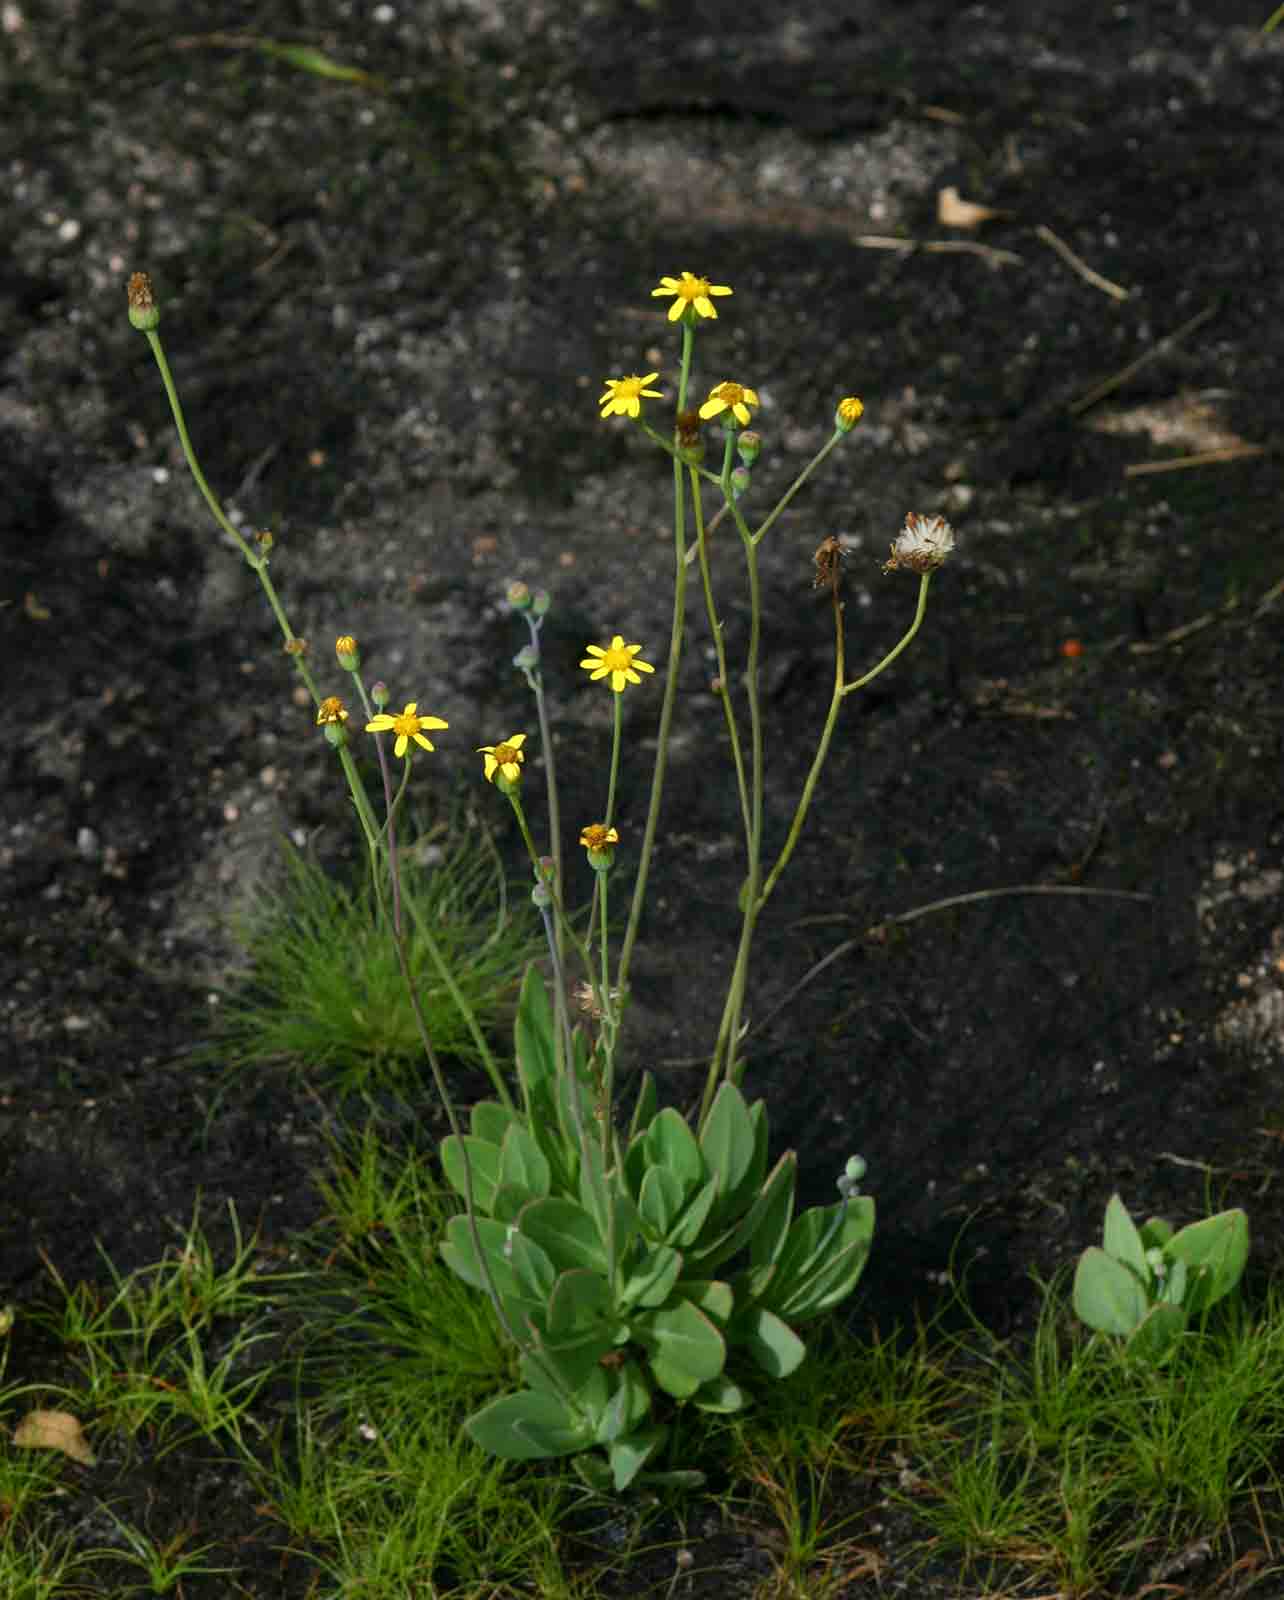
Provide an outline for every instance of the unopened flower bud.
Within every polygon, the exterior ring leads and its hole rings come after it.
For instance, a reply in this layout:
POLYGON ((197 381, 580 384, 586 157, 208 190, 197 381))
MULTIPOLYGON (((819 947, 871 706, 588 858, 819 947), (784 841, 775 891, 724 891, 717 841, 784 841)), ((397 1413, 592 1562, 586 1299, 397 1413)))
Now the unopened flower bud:
POLYGON ((856 397, 846 397, 839 402, 834 419, 834 425, 837 431, 843 434, 849 433, 861 419, 865 409, 862 401, 856 397))
POLYGON ((134 272, 129 279, 127 287, 128 315, 132 326, 139 331, 152 332, 159 326, 160 314, 155 302, 151 278, 144 272, 134 272))
POLYGON ((532 614, 537 618, 541 618, 547 614, 551 605, 551 594, 546 588, 540 588, 533 592, 532 614))
POLYGON ((539 657, 537 649, 533 644, 528 643, 519 650, 513 658, 513 665, 519 672, 533 672, 538 665, 539 657))
POLYGON ((751 481, 751 474, 748 468, 744 466, 738 466, 730 473, 730 483, 733 499, 738 501, 749 488, 751 481))
POLYGON ((753 430, 744 430, 737 437, 736 446, 740 460, 746 468, 751 468, 756 462, 760 454, 762 441, 761 434, 753 430))
POLYGON ((261 555, 266 556, 273 550, 275 543, 274 534, 269 530, 261 530, 254 535, 255 542, 261 555))
POLYGON ((844 1201, 854 1198, 861 1192, 859 1186, 867 1170, 867 1164, 861 1156, 852 1156, 847 1161, 844 1174, 837 1179, 837 1187, 844 1201))
POLYGON ((335 649, 339 666, 345 670, 354 672, 360 668, 360 654, 358 642, 352 635, 342 635, 336 640, 335 649))
POLYGON ((388 703, 390 696, 389 687, 381 680, 377 680, 372 686, 370 692, 371 699, 376 708, 382 711, 388 703))
POLYGON ((308 643, 305 639, 295 636, 287 640, 283 647, 284 652, 293 657, 301 657, 307 654, 309 648, 308 643))
POLYGON ((506 599, 508 604, 512 609, 522 612, 530 610, 533 604, 532 592, 524 582, 514 581, 508 585, 506 592, 506 599))
POLYGON ((551 886, 556 880, 556 870, 553 858, 548 856, 539 857, 536 869, 536 882, 531 892, 532 903, 540 910, 550 909, 554 904, 551 886))

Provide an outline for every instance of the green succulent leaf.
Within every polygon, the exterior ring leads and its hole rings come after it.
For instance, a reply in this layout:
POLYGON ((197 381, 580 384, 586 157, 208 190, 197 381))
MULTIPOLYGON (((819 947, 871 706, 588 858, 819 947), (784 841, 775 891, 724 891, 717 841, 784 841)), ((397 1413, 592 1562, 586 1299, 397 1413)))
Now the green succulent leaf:
POLYGON ((592 1216, 581 1206, 572 1200, 551 1196, 530 1203, 521 1212, 519 1220, 522 1233, 539 1244, 546 1252, 559 1272, 578 1267, 586 1268, 605 1276, 609 1268, 601 1234, 592 1216))
POLYGON ((659 1385, 677 1399, 688 1398, 704 1382, 720 1374, 725 1363, 726 1344, 712 1321, 685 1298, 678 1297, 669 1304, 636 1317, 632 1324, 633 1334, 648 1350, 652 1374, 659 1385))
POLYGON ((744 1345, 760 1368, 774 1379, 787 1377, 798 1368, 807 1353, 804 1343, 782 1319, 763 1307, 751 1307, 743 1318, 738 1318, 733 1326, 733 1336, 735 1343, 744 1345))
POLYGON ((488 1141, 468 1135, 461 1138, 451 1135, 442 1140, 439 1148, 442 1167, 447 1180, 458 1194, 466 1198, 467 1192, 465 1173, 465 1148, 471 1167, 474 1203, 483 1213, 490 1214, 499 1180, 500 1164, 500 1148, 488 1141))
POLYGON ((695 1245, 700 1239, 717 1198, 718 1184, 716 1177, 711 1177, 696 1193, 669 1231, 667 1237, 669 1244, 681 1249, 695 1245))
POLYGON ((1185 1226, 1169 1240, 1165 1252, 1171 1260, 1185 1262, 1190 1276, 1185 1300, 1186 1311, 1197 1315, 1228 1294, 1238 1283, 1245 1266, 1249 1249, 1248 1218, 1242 1209, 1233 1209, 1185 1226))
MULTIPOLYGON (((543 1304, 543 1297, 533 1297, 526 1292, 515 1273, 506 1249, 510 1236, 516 1233, 515 1227, 481 1216, 477 1221, 477 1229, 486 1263, 490 1270, 497 1292, 506 1301, 518 1301, 525 1305, 543 1304)), ((475 1251, 471 1225, 465 1215, 457 1215, 447 1223, 445 1239, 440 1247, 440 1256, 457 1276, 472 1287, 487 1292, 487 1283, 475 1251)))
POLYGON ((677 1281, 682 1267, 682 1256, 677 1252, 662 1244, 648 1252, 620 1286, 620 1298, 625 1306, 637 1306, 645 1309, 657 1307, 667 1300, 677 1281))
POLYGON ((473 1136, 500 1147, 508 1128, 517 1121, 519 1113, 494 1101, 479 1101, 474 1104, 470 1113, 470 1128, 473 1136))
POLYGON ((546 1326, 549 1339, 562 1340, 593 1330, 599 1330, 614 1318, 614 1309, 610 1289, 605 1277, 590 1269, 571 1269, 559 1273, 548 1300, 546 1326))
POLYGON ((632 1484, 647 1462, 661 1446, 668 1430, 660 1424, 644 1429, 640 1429, 614 1441, 607 1450, 612 1473, 613 1485, 618 1494, 632 1484))
POLYGON ((1126 1347, 1128 1354, 1158 1365, 1171 1354, 1187 1323, 1186 1312, 1179 1305, 1162 1303, 1152 1307, 1129 1338, 1126 1347))
POLYGON ((595 1438, 597 1443, 606 1445, 612 1443, 637 1429, 649 1413, 651 1405, 651 1393, 640 1367, 635 1361, 629 1360, 619 1370, 615 1389, 597 1421, 595 1438))
POLYGON ((752 1170, 756 1151, 756 1129, 743 1096, 735 1085, 724 1080, 718 1090, 698 1141, 707 1167, 718 1178, 720 1197, 714 1211, 721 1216, 729 1212, 741 1185, 752 1170))
POLYGON ((470 1438, 483 1449, 504 1459, 519 1460, 543 1459, 573 1454, 590 1446, 593 1441, 593 1430, 587 1419, 577 1413, 561 1398, 546 1391, 524 1390, 494 1400, 464 1421, 464 1429, 470 1438))
POLYGON ((705 1280, 683 1279, 680 1284, 681 1295, 723 1327, 730 1322, 735 1310, 735 1295, 731 1285, 723 1280, 705 1280))
POLYGON ((524 1189, 534 1198, 548 1195, 551 1183, 551 1166, 532 1134, 517 1121, 509 1127, 503 1141, 499 1169, 500 1183, 524 1189))
POLYGON ((684 1195, 682 1181, 666 1166, 650 1166, 643 1179, 637 1205, 638 1213, 653 1236, 661 1238, 667 1236, 683 1205, 684 1195))
POLYGON ((1148 1311, 1148 1298, 1145 1287, 1136 1272, 1104 1250, 1094 1246, 1085 1250, 1078 1263, 1074 1281, 1072 1301, 1076 1315, 1088 1326, 1102 1332, 1119 1336, 1132 1335, 1148 1311))
POLYGON ((674 1108, 668 1107, 658 1113, 651 1122, 644 1139, 647 1162, 653 1168, 664 1168, 677 1180, 684 1199, 706 1180, 707 1173, 700 1145, 685 1118, 674 1108))
POLYGON ((793 1219, 797 1162, 796 1154, 790 1150, 781 1157, 764 1185, 760 1203, 755 1208, 753 1231, 749 1241, 750 1256, 754 1266, 776 1262, 783 1247, 793 1219))
POLYGON ((744 1408, 748 1400, 746 1392, 723 1374, 702 1384, 692 1397, 691 1403, 702 1411, 717 1414, 732 1414, 744 1408))
POLYGON ((1145 1258, 1145 1246, 1140 1234, 1118 1194, 1113 1194, 1107 1206, 1103 1232, 1103 1245, 1106 1253, 1131 1268, 1144 1283, 1149 1278, 1149 1268, 1145 1258))

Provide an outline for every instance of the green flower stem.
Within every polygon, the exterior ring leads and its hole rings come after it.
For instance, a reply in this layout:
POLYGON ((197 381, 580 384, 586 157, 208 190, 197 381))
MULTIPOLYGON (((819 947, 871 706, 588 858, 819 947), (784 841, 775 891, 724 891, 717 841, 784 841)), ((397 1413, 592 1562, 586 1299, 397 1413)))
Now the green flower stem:
MULTIPOLYGON (((534 689, 544 762, 550 840, 556 882, 560 885, 563 881, 563 849, 561 833, 559 792, 557 784, 554 745, 542 675, 537 666, 534 676, 534 689)), ((564 962, 565 937, 562 919, 556 921, 556 952, 559 963, 564 962)), ((537 652, 539 648, 538 626, 528 615, 526 619, 532 642, 537 652)), ((560 1000, 565 1003, 564 990, 560 1000)))
MULTIPOLYGON (((159 334, 150 329, 145 333, 163 383, 188 469, 216 522, 233 541, 258 578, 287 645, 303 643, 294 633, 267 570, 267 557, 256 553, 227 516, 202 471, 189 435, 182 406, 159 334)), ((370 801, 350 752, 343 745, 336 747, 368 846, 380 832, 370 801)), ((308 689, 316 706, 320 706, 322 697, 303 654, 291 652, 296 671, 308 689)))
POLYGON ((717 616, 708 557, 707 540, 708 529, 704 525, 697 480, 693 472, 691 490, 696 529, 695 550, 698 554, 705 605, 715 649, 717 664, 718 692, 728 730, 740 799, 747 850, 752 830, 750 804, 739 731, 732 702, 722 626, 717 616))
POLYGON ((750 713, 751 753, 750 825, 748 845, 748 871, 742 890, 742 925, 737 954, 707 1078, 698 1126, 702 1128, 711 1106, 719 1073, 723 1071, 727 1080, 738 1085, 746 1068, 737 1061, 744 996, 747 984, 751 948, 761 906, 760 902, 764 769, 759 670, 761 631, 761 588, 755 541, 730 495, 730 448, 724 470, 726 478, 725 492, 742 539, 750 591, 750 635, 746 661, 745 683, 750 713))
MULTIPOLYGON (((673 461, 675 573, 667 673, 657 736, 657 750, 647 816, 627 924, 617 970, 617 981, 621 1005, 627 1002, 627 979, 645 899, 650 863, 653 854, 667 762, 673 712, 677 694, 685 621, 685 603, 687 576, 686 545, 686 511, 682 465, 675 455, 673 461)), ((678 408, 683 410, 688 385, 693 344, 693 330, 684 322, 678 408)))
POLYGON ((547 884, 540 867, 540 858, 517 792, 510 792, 508 796, 533 868, 539 880, 544 883, 549 892, 557 918, 564 925, 566 934, 583 966, 590 984, 595 985, 595 964, 588 947, 576 932, 566 912, 558 883, 547 884))
POLYGON ((622 706, 623 692, 612 694, 613 706, 613 735, 606 808, 604 826, 609 829, 613 824, 622 740, 622 706))
POLYGON ((761 891, 760 906, 766 903, 797 844, 828 754, 842 699, 849 693, 868 684, 896 659, 914 638, 924 618, 931 573, 921 575, 917 608, 912 624, 900 641, 878 664, 862 677, 844 685, 842 680, 845 668, 842 608, 835 595, 836 650, 835 655, 835 684, 823 732, 805 782, 785 844, 761 891))
POLYGON ((757 545, 810 477, 845 435, 836 429, 833 435, 804 469, 785 493, 772 511, 752 536, 753 545, 757 545))
POLYGON ((895 647, 873 668, 860 678, 844 685, 842 692, 844 696, 865 686, 884 671, 910 644, 919 630, 925 615, 929 588, 932 575, 931 571, 921 574, 919 595, 915 616, 909 629, 895 647))

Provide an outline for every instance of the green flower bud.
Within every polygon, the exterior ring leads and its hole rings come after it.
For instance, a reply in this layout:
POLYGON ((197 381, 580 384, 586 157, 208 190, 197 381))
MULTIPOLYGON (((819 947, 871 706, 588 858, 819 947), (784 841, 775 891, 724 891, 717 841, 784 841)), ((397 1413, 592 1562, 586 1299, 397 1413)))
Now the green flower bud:
POLYGON ((389 688, 382 680, 378 680, 372 686, 370 692, 371 699, 376 708, 382 711, 388 703, 390 696, 389 688))
POLYGON ((746 468, 751 468, 756 462, 761 451, 762 439, 760 433, 753 430, 744 430, 737 436, 737 450, 741 461, 746 468))
POLYGON ((730 473, 730 482, 733 500, 738 501, 749 488, 751 481, 751 474, 748 468, 744 466, 738 466, 730 473))

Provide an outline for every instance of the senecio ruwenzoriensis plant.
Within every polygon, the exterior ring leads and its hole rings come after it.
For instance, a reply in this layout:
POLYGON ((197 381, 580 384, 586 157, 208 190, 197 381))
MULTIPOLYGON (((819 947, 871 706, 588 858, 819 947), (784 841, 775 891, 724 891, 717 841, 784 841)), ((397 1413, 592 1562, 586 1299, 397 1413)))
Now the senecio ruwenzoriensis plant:
POLYGON ((1102 1247, 1089 1247, 1078 1260, 1073 1289, 1073 1307, 1080 1320, 1097 1331, 1124 1338, 1128 1352, 1156 1365, 1170 1355, 1192 1317, 1199 1317, 1236 1287, 1244 1269, 1249 1249, 1248 1221, 1243 1209, 1230 1209, 1175 1230, 1164 1218, 1152 1217, 1138 1228, 1117 1193, 1109 1201, 1105 1215, 1102 1247))
POLYGON ((515 1018, 515 1094, 473 1026, 495 1096, 472 1107, 466 1132, 449 1095, 406 968, 396 826, 415 760, 449 724, 411 699, 394 713, 385 685, 366 686, 356 639, 341 635, 335 652, 375 740, 383 790, 380 822, 354 762, 348 701, 319 687, 269 576, 270 533, 248 542, 228 520, 198 467, 157 330, 159 315, 147 276, 129 280, 130 319, 150 340, 192 475, 215 517, 258 577, 348 783, 424 1047, 451 1129, 440 1150, 443 1172, 465 1205, 448 1226, 440 1254, 451 1270, 490 1297, 501 1326, 517 1348, 522 1387, 487 1403, 464 1424, 483 1449, 517 1460, 571 1455, 590 1486, 620 1490, 639 1480, 696 1483, 699 1473, 653 1470, 668 1431, 661 1417, 670 1400, 725 1414, 746 1406, 745 1367, 783 1379, 806 1355, 796 1327, 835 1306, 854 1289, 872 1243, 875 1203, 858 1191, 866 1163, 854 1155, 837 1181, 839 1201, 795 1215, 796 1154, 788 1151, 770 1166, 767 1110, 743 1095, 746 990, 754 931, 803 830, 843 703, 905 651, 923 622, 932 575, 952 551, 955 536, 943 518, 908 515, 884 566, 918 576, 917 610, 901 641, 864 675, 848 679, 844 653, 843 544, 828 536, 814 552, 814 586, 828 590, 836 650, 832 688, 817 747, 780 854, 769 863, 763 850, 764 742, 760 692, 761 599, 758 548, 815 470, 858 424, 865 407, 853 396, 837 403, 831 436, 756 528, 741 510, 763 439, 747 427, 761 402, 754 388, 724 379, 699 403, 689 396, 695 343, 732 290, 685 271, 655 288, 682 346, 666 432, 644 416, 644 404, 664 399, 655 373, 606 379, 600 416, 629 418, 669 460, 674 484, 672 622, 646 823, 634 856, 627 915, 612 923, 611 872, 623 844, 615 815, 621 778, 623 693, 647 691, 656 669, 622 634, 586 646, 581 667, 613 697, 613 735, 604 810, 578 833, 593 880, 588 925, 569 919, 554 760, 539 648, 550 596, 514 583, 507 599, 528 630, 514 664, 531 689, 546 780, 548 854, 541 851, 523 801, 527 731, 478 746, 484 776, 507 800, 530 857, 548 944, 551 985, 529 969, 515 1018), (691 1118, 659 1106, 653 1077, 644 1073, 629 1112, 616 1117, 616 1075, 633 957, 659 819, 693 569, 709 621, 746 850, 738 948, 700 1102, 691 1118), (742 547, 751 618, 743 671, 747 735, 737 713, 708 556, 708 534, 729 517, 742 547), (721 433, 715 468, 705 467, 707 423, 721 433), (707 520, 706 499, 722 502, 707 520))

